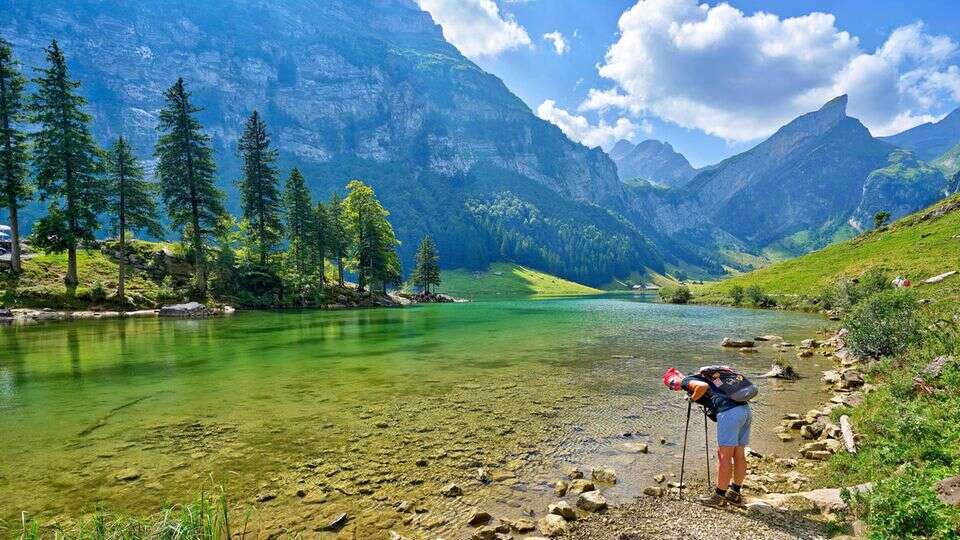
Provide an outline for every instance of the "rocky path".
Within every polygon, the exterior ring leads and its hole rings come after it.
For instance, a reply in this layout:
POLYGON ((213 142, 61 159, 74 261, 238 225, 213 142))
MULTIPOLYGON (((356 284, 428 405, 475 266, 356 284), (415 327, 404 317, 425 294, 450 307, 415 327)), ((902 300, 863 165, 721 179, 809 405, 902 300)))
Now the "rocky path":
POLYGON ((719 510, 705 507, 694 501, 692 496, 686 500, 646 497, 640 498, 629 504, 610 509, 608 513, 592 515, 571 525, 569 538, 576 540, 636 540, 647 539, 670 540, 702 540, 731 539, 753 540, 816 539, 827 537, 821 524, 808 518, 804 511, 769 511, 719 510))

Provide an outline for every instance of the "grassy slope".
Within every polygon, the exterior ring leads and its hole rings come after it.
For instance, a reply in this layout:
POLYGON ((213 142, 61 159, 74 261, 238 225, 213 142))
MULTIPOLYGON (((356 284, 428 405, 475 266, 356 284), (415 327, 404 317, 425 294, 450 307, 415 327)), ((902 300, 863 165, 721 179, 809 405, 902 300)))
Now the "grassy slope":
POLYGON ((597 294, 599 290, 518 265, 507 263, 494 263, 485 272, 473 272, 464 269, 443 271, 440 292, 462 298, 472 299, 498 297, 561 296, 597 294))
POLYGON ((756 284, 769 294, 814 297, 841 277, 854 277, 873 267, 881 267, 896 275, 902 275, 911 279, 922 297, 956 301, 960 298, 960 275, 951 277, 938 284, 926 285, 921 283, 924 279, 952 270, 960 270, 960 206, 938 219, 921 220, 922 216, 936 209, 952 205, 960 205, 960 195, 955 195, 927 209, 901 219, 882 230, 867 232, 849 241, 834 245, 806 255, 702 287, 697 292, 701 300, 708 302, 726 302, 728 291, 735 285, 747 286, 756 284))

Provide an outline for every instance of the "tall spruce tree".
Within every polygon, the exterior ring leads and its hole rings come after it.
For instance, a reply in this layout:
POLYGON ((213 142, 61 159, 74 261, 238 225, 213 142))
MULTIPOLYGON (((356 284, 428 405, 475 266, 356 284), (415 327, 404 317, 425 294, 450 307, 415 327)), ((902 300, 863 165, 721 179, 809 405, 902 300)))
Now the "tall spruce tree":
POLYGON ((429 294, 431 286, 439 286, 441 281, 440 273, 439 258, 434 242, 430 236, 425 236, 422 240, 418 248, 415 259, 415 266, 411 278, 415 286, 429 294))
POLYGON ((348 237, 348 226, 343 201, 338 194, 333 193, 327 206, 330 227, 327 246, 329 250, 329 256, 335 263, 337 267, 338 276, 337 280, 340 287, 344 287, 344 269, 348 255, 350 241, 348 237))
POLYGON ((327 256, 330 251, 332 234, 332 226, 329 209, 322 201, 318 201, 314 214, 314 244, 315 261, 318 266, 319 272, 319 281, 321 286, 325 286, 326 282, 325 264, 327 256))
POLYGON ((216 169, 209 137, 202 132, 202 125, 194 116, 200 109, 192 105, 182 77, 164 93, 166 103, 160 114, 158 128, 160 135, 155 148, 155 154, 157 158, 156 175, 160 184, 162 198, 172 224, 180 230, 183 237, 189 239, 196 273, 197 294, 202 298, 207 296, 208 274, 206 258, 206 240, 216 229, 225 211, 222 200, 224 195, 215 187, 215 173, 216 169))
POLYGON ((310 272, 311 254, 311 247, 314 241, 314 212, 310 194, 303 176, 298 168, 293 168, 285 184, 284 200, 286 209, 286 229, 288 244, 288 258, 295 273, 303 277, 310 272))
POLYGON ((43 249, 54 252, 68 251, 68 264, 65 282, 69 287, 78 285, 76 248, 82 241, 92 241, 98 226, 98 214, 106 209, 106 183, 102 177, 102 166, 100 152, 89 131, 90 116, 82 110, 87 101, 76 93, 81 83, 70 78, 65 58, 55 40, 45 49, 48 66, 38 69, 41 76, 33 81, 38 87, 29 104, 30 120, 40 127, 33 135, 34 167, 41 200, 49 201, 48 213, 34 225, 34 243, 43 249))
POLYGON ((254 111, 249 118, 238 144, 239 153, 243 161, 243 175, 239 183, 241 204, 244 217, 250 225, 255 236, 254 241, 261 265, 265 265, 270 254, 276 250, 282 238, 281 208, 282 204, 279 188, 279 175, 276 165, 278 154, 277 150, 271 147, 270 137, 258 112, 254 111))
POLYGON ((108 195, 113 214, 112 221, 117 233, 120 253, 117 298, 120 303, 125 303, 126 251, 126 231, 141 231, 158 238, 163 235, 156 204, 157 186, 146 179, 143 167, 134 155, 131 148, 124 138, 120 136, 111 148, 107 157, 107 169, 110 186, 108 195))
POLYGON ((16 273, 22 272, 18 211, 25 201, 30 198, 32 190, 29 182, 27 136, 19 127, 26 119, 24 108, 23 90, 26 82, 20 71, 20 64, 14 59, 11 44, 0 37, 0 187, 3 197, 3 204, 8 211, 11 233, 11 270, 16 273))
POLYGON ((353 262, 358 275, 358 290, 363 291, 371 282, 379 282, 385 290, 387 285, 396 282, 400 275, 400 264, 396 249, 399 244, 391 224, 386 219, 389 214, 378 201, 372 188, 358 180, 353 180, 347 186, 349 193, 345 201, 345 211, 353 262))

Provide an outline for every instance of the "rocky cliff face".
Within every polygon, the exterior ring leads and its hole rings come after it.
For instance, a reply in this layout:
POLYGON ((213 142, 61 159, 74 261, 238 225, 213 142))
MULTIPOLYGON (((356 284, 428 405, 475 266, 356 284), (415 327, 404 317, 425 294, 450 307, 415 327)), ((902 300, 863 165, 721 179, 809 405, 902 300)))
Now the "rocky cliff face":
MULTIPOLYGON (((123 0, 0 0, 0 32, 11 41, 26 67, 42 63, 42 48, 54 37, 61 42, 74 76, 81 80, 95 120, 94 131, 102 143, 122 134, 132 141, 142 158, 150 159, 163 91, 182 75, 202 111, 200 118, 217 147, 222 184, 235 202, 233 181, 239 174, 235 146, 244 119, 256 108, 265 118, 286 169, 295 165, 304 169, 315 195, 324 197, 354 177, 371 182, 392 214, 408 262, 422 234, 435 235, 447 266, 477 266, 509 254, 471 254, 473 240, 497 245, 497 238, 474 238, 495 233, 481 230, 464 209, 467 199, 507 191, 531 198, 548 213, 556 206, 575 213, 578 204, 623 208, 625 197, 613 162, 601 151, 570 142, 556 127, 537 118, 499 79, 482 71, 443 39, 440 28, 410 0, 216 0, 135 2, 123 0)), ((657 251, 631 226, 623 224, 614 231, 643 246, 643 260, 622 261, 628 266, 659 265, 657 251)))
POLYGON ((672 187, 682 187, 697 173, 683 155, 675 151, 669 143, 653 140, 646 140, 634 145, 626 140, 620 140, 609 153, 616 165, 620 179, 625 182, 630 180, 641 179, 672 187))
POLYGON ((912 151, 896 150, 888 156, 889 165, 871 172, 864 185, 860 203, 850 220, 851 224, 859 230, 870 229, 873 225, 873 217, 878 212, 885 211, 891 213, 891 220, 895 220, 922 208, 930 205, 952 192, 953 188, 940 170, 916 159, 912 151))

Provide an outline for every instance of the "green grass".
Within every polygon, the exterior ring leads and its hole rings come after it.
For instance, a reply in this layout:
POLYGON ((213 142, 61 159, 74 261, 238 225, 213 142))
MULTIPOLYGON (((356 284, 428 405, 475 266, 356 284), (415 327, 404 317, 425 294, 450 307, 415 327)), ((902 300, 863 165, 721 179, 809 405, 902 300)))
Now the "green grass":
POLYGON ((486 271, 476 272, 460 269, 442 271, 442 281, 439 292, 461 298, 472 299, 507 297, 568 296, 598 294, 600 290, 573 282, 519 265, 508 263, 494 263, 486 271))
MULTIPOLYGON (((10 307, 18 307, 71 309, 112 308, 115 304, 110 300, 116 291, 118 276, 118 263, 96 249, 80 249, 77 254, 77 265, 79 284, 72 292, 63 284, 67 266, 67 254, 41 254, 23 261, 23 272, 17 276, 0 270, 0 303, 10 307), (89 293, 99 284, 111 298, 101 300, 89 293)), ((160 286, 145 274, 128 266, 125 289, 126 295, 134 301, 135 305, 150 308, 157 298, 160 286)), ((138 253, 160 248, 159 244, 137 241, 132 246, 138 253)))
POLYGON ((746 287, 754 284, 788 304, 800 304, 804 298, 814 298, 842 277, 854 278, 871 268, 881 268, 893 275, 902 275, 912 280, 920 297, 955 303, 960 297, 960 275, 951 277, 938 284, 930 285, 921 284, 924 279, 952 270, 960 269, 960 195, 955 195, 929 208, 906 217, 881 230, 866 232, 848 241, 758 270, 706 285, 696 290, 698 301, 713 303, 729 303, 728 292, 735 285, 746 287), (936 209, 953 208, 940 218, 922 219, 926 215, 936 209))

